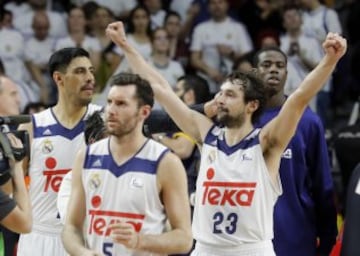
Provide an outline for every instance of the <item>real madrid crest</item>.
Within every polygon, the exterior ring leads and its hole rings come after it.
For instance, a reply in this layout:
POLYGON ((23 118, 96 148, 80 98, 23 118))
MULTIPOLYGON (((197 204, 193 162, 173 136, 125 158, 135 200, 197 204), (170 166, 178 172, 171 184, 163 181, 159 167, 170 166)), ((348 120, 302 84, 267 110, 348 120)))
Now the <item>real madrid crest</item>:
POLYGON ((92 190, 96 190, 101 185, 101 181, 100 174, 98 173, 92 173, 90 176, 88 183, 88 187, 92 190))
POLYGON ((210 151, 210 152, 207 157, 207 160, 209 164, 212 164, 216 159, 216 154, 215 150, 214 150, 210 151))
POLYGON ((43 141, 42 146, 42 151, 44 154, 48 154, 52 152, 54 149, 52 142, 48 139, 47 139, 43 141))

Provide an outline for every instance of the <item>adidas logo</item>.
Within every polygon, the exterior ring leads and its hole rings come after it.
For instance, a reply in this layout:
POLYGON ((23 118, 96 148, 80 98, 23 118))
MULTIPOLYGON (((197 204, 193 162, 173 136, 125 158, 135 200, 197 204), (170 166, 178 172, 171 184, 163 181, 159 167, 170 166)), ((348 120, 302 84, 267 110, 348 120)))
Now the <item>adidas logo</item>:
POLYGON ((92 165, 92 167, 101 167, 102 164, 100 159, 97 159, 92 165))
POLYGON ((50 129, 46 129, 43 133, 43 135, 52 135, 52 133, 50 129))
POLYGON ((288 159, 292 159, 292 150, 289 148, 285 150, 282 155, 282 158, 288 159))

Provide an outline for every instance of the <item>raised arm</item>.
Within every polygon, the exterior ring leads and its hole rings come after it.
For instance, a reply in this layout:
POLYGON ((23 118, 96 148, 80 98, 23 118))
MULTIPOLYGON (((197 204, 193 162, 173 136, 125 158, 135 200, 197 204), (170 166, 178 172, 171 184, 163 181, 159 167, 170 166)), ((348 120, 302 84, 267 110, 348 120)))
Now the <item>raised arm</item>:
POLYGON ((181 130, 188 134, 196 140, 200 142, 212 125, 212 121, 203 115, 188 108, 174 92, 166 80, 148 63, 145 60, 136 50, 133 46, 128 43, 125 35, 123 23, 121 22, 115 22, 108 25, 106 33, 116 45, 122 48, 130 66, 133 71, 149 81, 155 94, 155 98, 165 109, 181 130))
POLYGON ((326 38, 323 44, 325 55, 318 65, 309 73, 300 85, 286 101, 278 115, 263 128, 260 139, 264 152, 270 152, 268 151, 271 147, 272 152, 282 153, 285 148, 294 134, 296 130, 299 121, 305 109, 308 105, 311 99, 318 93, 330 76, 341 57, 345 54, 347 47, 347 43, 345 39, 337 34, 329 33, 326 38))

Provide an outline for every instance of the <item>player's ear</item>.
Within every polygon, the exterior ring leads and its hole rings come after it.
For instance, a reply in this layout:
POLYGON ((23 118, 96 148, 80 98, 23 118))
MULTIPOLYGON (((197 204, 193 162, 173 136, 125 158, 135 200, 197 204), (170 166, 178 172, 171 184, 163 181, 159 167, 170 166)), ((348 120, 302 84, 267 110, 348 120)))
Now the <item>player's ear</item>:
POLYGON ((247 110, 249 114, 252 113, 253 113, 258 109, 259 105, 259 101, 257 100, 253 100, 249 102, 248 102, 247 106, 247 110))
POLYGON ((57 71, 55 71, 52 76, 53 78, 53 79, 58 86, 63 84, 63 78, 61 72, 57 71))
POLYGON ((141 113, 145 120, 150 114, 152 109, 150 106, 150 105, 143 105, 141 108, 141 113))

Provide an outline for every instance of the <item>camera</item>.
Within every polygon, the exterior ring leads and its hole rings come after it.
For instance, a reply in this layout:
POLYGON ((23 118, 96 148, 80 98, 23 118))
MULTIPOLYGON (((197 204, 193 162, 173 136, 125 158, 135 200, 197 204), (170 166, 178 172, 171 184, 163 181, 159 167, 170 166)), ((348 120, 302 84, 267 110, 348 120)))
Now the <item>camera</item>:
MULTIPOLYGON (((26 156, 30 156, 30 150, 29 135, 27 131, 24 130, 20 131, 0 132, 0 185, 5 184, 11 177, 11 167, 9 161, 10 159, 14 159, 16 161, 20 161, 26 156), (11 133, 21 140, 23 147, 21 148, 16 148, 12 146, 7 136, 7 133, 11 133)), ((16 125, 20 123, 29 122, 30 120, 29 116, 16 116, 12 117, 0 117, 0 125, 16 125)))

